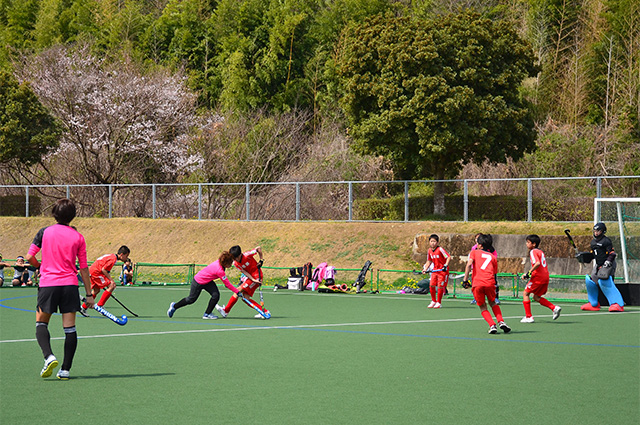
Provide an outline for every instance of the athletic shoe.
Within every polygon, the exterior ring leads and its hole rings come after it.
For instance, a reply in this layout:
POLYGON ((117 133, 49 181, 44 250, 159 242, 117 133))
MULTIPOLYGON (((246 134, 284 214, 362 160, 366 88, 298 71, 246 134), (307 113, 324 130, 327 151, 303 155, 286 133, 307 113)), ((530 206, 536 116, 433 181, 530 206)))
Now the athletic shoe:
POLYGON ((207 314, 205 313, 202 318, 205 319, 209 319, 213 320, 218 319, 218 316, 211 314, 207 314))
POLYGON ((428 308, 434 308, 436 304, 436 302, 435 301, 431 301, 431 302, 428 306, 428 308))
POLYGON ((599 302, 596 306, 592 306, 589 302, 581 306, 581 310, 586 311, 598 311, 600 310, 600 306, 599 302))
POLYGON ((169 318, 172 318, 176 310, 174 306, 175 306, 175 303, 173 301, 170 305, 169 309, 167 310, 167 314, 169 318))
POLYGON ((265 319, 265 317, 260 314, 256 314, 254 317, 254 318, 259 319, 265 319))
POLYGON ((519 322, 524 323, 534 323, 534 319, 533 316, 529 317, 526 317, 526 316, 519 322))
POLYGON ((220 314, 223 317, 221 318, 225 318, 229 315, 228 314, 224 309, 225 309, 225 306, 216 305, 216 309, 220 314))
POLYGON ((553 310, 553 320, 555 320, 560 316, 561 310, 562 310, 560 306, 555 306, 555 308, 553 310))
POLYGON ((622 312, 624 311, 623 307, 616 303, 613 303, 609 308, 609 312, 622 312))
POLYGON ((79 312, 83 317, 90 317, 87 312, 87 309, 82 307, 81 308, 79 312))
POLYGON ((63 370, 61 369, 57 374, 57 378, 61 380, 69 380, 70 376, 70 374, 68 370, 63 370))
POLYGON ((434 308, 440 308, 442 307, 441 303, 438 302, 437 301, 433 307, 434 308))
POLYGON ((50 355, 44 362, 44 367, 42 368, 41 375, 42 378, 46 378, 52 375, 53 370, 57 367, 59 363, 54 355, 50 355))
POLYGON ((472 304, 477 304, 477 303, 475 299, 473 299, 470 303, 470 304, 474 305, 472 304))
POLYGON ((491 325, 488 332, 490 334, 495 334, 497 333, 497 329, 496 325, 491 325))
POLYGON ((498 325, 504 332, 505 333, 509 333, 511 330, 511 328, 503 321, 502 321, 498 323, 498 325))

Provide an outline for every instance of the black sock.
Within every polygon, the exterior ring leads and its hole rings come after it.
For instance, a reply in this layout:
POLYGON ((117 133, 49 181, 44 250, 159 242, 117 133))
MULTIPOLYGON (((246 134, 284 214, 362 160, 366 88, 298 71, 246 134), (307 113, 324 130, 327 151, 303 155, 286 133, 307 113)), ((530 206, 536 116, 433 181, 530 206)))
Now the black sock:
POLYGON ((77 346, 77 334, 75 326, 72 327, 64 328, 65 335, 64 354, 64 360, 60 370, 65 370, 69 371, 72 365, 73 358, 75 354, 77 346))
POLYGON ((52 355, 52 351, 50 343, 50 334, 48 330, 48 323, 44 322, 36 322, 36 339, 41 349, 45 359, 52 355))

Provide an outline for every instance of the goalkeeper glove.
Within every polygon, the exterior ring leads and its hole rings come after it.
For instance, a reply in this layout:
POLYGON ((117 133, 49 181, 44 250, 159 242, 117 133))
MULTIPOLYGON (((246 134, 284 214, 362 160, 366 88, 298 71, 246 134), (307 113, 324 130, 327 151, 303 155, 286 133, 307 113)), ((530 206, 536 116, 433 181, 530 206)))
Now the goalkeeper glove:
POLYGON ((470 281, 471 280, 467 279, 462 282, 462 286, 464 289, 468 289, 472 286, 470 281))
POLYGON ((522 279, 523 279, 527 280, 531 278, 531 273, 530 271, 528 272, 523 275, 522 274, 522 279))

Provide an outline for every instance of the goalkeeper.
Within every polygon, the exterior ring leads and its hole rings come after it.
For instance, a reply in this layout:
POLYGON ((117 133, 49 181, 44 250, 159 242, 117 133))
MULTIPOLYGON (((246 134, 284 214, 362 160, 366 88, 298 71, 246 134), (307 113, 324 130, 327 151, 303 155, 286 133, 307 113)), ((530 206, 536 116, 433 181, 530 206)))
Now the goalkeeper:
POLYGON ((590 246, 594 257, 594 265, 591 275, 586 275, 585 280, 589 302, 583 305, 580 309, 588 311, 600 311, 600 306, 598 299, 598 285, 609 302, 609 312, 622 312, 624 304, 622 296, 614 283, 614 278, 616 267, 616 255, 611 240, 605 234, 607 229, 605 223, 599 222, 593 227, 593 239, 590 246))

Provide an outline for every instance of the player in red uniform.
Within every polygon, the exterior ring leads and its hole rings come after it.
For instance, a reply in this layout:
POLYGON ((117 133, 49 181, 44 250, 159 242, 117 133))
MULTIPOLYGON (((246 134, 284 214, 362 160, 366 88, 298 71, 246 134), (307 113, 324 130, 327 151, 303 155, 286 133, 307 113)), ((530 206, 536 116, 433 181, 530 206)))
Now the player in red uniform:
POLYGON ((553 311, 553 321, 560 317, 561 307, 553 304, 542 296, 547 292, 549 281, 549 274, 545 256, 542 250, 538 249, 541 240, 538 235, 532 234, 526 237, 526 245, 530 252, 531 270, 522 276, 522 279, 529 280, 525 288, 523 299, 523 303, 525 311, 525 317, 520 321, 523 323, 534 323, 534 319, 531 311, 531 303, 529 295, 533 294, 534 300, 553 311))
POLYGON ((433 233, 429 238, 430 249, 427 254, 427 261, 423 267, 423 273, 427 273, 431 270, 439 270, 431 272, 430 287, 431 302, 427 308, 441 308, 441 302, 447 286, 449 273, 448 272, 448 265, 451 258, 447 252, 439 245, 439 236, 433 233))
MULTIPOLYGON (((263 253, 261 247, 259 246, 250 251, 242 252, 241 247, 237 245, 230 248, 229 253, 233 256, 234 260, 233 265, 242 272, 241 283, 238 289, 239 294, 233 294, 226 306, 215 306, 222 317, 227 317, 230 311, 241 295, 255 307, 263 311, 268 316, 269 311, 260 306, 257 302, 251 299, 255 292, 262 284, 262 272, 261 268, 263 261, 263 253), (259 261, 256 261, 255 255, 259 255, 259 261)), ((256 314, 254 318, 264 319, 265 317, 260 314, 256 314)))
MULTIPOLYGON (((104 292, 97 304, 101 308, 109 298, 116 287, 116 282, 110 277, 110 272, 117 261, 126 261, 130 253, 130 249, 124 245, 118 249, 117 254, 107 254, 98 258, 89 268, 92 292, 94 299, 103 288, 104 292)), ((81 312, 82 315, 87 316, 87 305, 83 302, 81 312)))
POLYGON ((496 324, 492 318, 485 302, 485 297, 491 307, 500 328, 506 333, 510 332, 511 328, 504 322, 500 307, 495 301, 496 297, 495 284, 495 276, 498 270, 497 265, 497 258, 491 253, 494 251, 492 237, 487 234, 478 235, 478 248, 470 252, 468 261, 465 270, 464 281, 463 285, 468 288, 469 282, 469 274, 472 269, 472 292, 477 304, 481 311, 482 316, 490 326, 489 331, 490 334, 497 334, 497 329, 496 324))

